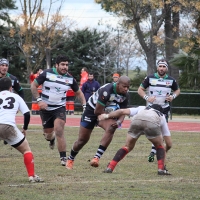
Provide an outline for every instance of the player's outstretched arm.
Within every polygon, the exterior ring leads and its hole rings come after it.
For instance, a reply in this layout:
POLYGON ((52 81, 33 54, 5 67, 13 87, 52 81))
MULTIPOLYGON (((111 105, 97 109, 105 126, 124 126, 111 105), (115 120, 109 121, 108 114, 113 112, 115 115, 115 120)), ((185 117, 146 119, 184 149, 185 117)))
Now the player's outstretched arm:
POLYGON ((114 118, 118 118, 123 115, 130 115, 130 109, 128 108, 126 109, 120 109, 112 112, 108 114, 102 114, 98 116, 98 120, 100 121, 105 119, 114 118))

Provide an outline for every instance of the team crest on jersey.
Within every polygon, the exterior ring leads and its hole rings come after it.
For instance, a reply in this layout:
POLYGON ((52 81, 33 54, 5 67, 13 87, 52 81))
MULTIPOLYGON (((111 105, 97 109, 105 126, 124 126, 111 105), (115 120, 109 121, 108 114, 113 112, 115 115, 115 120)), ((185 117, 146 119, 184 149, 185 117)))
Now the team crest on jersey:
POLYGON ((105 90, 103 93, 103 97, 104 95, 106 97, 108 94, 105 90))
POLYGON ((169 86, 171 83, 167 81, 166 82, 166 86, 169 86))
POLYGON ((65 83, 68 84, 73 84, 73 78, 65 77, 65 83))

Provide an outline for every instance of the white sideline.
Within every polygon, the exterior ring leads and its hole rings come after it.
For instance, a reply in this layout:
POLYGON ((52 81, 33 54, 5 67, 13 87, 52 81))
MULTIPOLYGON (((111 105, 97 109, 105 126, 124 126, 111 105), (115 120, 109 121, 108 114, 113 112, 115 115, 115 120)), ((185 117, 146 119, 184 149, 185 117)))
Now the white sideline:
MULTIPOLYGON (((195 179, 176 178, 172 178, 172 176, 158 176, 166 179, 157 179, 141 180, 137 180, 139 179, 133 180, 123 180, 123 184, 124 182, 129 183, 146 182, 175 182, 179 182, 183 180, 185 181, 183 182, 189 182, 195 184, 200 184, 200 182, 196 182, 198 181, 195 179)), ((65 183, 61 182, 52 183, 52 182, 37 182, 35 183, 19 184, 12 184, 7 186, 10 187, 16 187, 31 186, 41 184, 48 185, 52 185, 54 184, 59 185, 57 184, 62 185, 66 184, 67 186, 68 182, 65 183)), ((100 183, 105 183, 108 181, 101 181, 97 180, 99 181, 80 181, 79 183, 83 184, 100 183)), ((109 182, 115 183, 119 183, 119 180, 113 180, 109 182)), ((78 183, 75 181, 70 181, 69 183, 78 183)))

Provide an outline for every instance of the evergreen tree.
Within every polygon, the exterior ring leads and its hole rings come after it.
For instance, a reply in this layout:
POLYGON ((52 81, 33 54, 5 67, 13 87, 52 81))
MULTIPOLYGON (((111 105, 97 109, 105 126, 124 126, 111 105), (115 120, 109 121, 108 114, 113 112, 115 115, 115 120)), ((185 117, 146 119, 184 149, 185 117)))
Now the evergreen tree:
POLYGON ((82 30, 69 31, 69 36, 68 34, 67 42, 61 45, 56 49, 52 51, 54 59, 58 55, 63 53, 69 57, 70 61, 69 72, 75 77, 78 82, 80 81, 80 76, 81 70, 84 66, 90 71, 94 73, 96 79, 102 83, 104 82, 104 75, 107 79, 111 74, 111 70, 113 73, 114 64, 111 60, 112 55, 111 55, 114 51, 111 46, 108 42, 108 32, 99 32, 95 29, 91 30, 86 28, 82 30), (105 59, 110 62, 105 63, 105 59), (106 67, 106 72, 104 71, 106 67))

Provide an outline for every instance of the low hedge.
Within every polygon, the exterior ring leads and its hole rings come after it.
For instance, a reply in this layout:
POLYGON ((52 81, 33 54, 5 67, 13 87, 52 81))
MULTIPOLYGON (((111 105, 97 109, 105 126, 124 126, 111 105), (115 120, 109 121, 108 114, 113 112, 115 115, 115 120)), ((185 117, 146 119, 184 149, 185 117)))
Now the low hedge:
MULTIPOLYGON (((172 106, 172 113, 181 114, 189 114, 200 115, 200 92, 195 92, 189 91, 191 92, 184 91, 182 92, 181 90, 181 94, 175 99, 173 101, 171 104, 172 106)), ((136 90, 134 91, 130 91, 129 107, 130 106, 135 106, 146 105, 146 101, 139 96, 136 90)), ((22 88, 23 87, 25 95, 25 100, 30 109, 31 107, 32 96, 30 88, 30 84, 21 84, 22 88)), ((80 110, 81 108, 81 107, 78 102, 75 105, 75 110, 80 110)))

